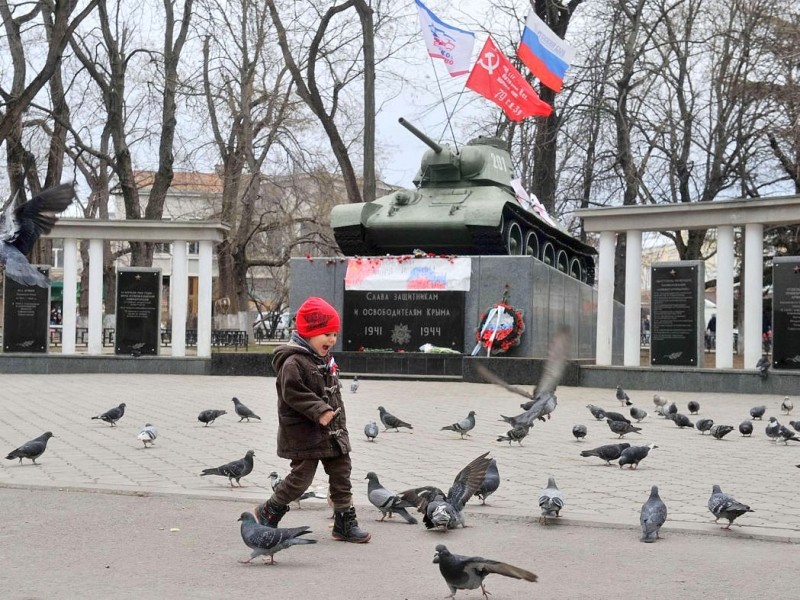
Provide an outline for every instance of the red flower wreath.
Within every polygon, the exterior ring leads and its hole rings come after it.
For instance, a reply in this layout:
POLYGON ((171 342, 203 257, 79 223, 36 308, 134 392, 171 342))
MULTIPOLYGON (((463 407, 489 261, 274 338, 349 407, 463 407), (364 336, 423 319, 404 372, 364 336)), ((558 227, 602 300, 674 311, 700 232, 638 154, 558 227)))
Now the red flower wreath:
POLYGON ((480 322, 476 334, 476 340, 478 344, 489 350, 492 355, 508 351, 508 349, 519 344, 521 336, 525 329, 525 324, 522 311, 517 309, 505 302, 499 302, 481 316, 480 322))

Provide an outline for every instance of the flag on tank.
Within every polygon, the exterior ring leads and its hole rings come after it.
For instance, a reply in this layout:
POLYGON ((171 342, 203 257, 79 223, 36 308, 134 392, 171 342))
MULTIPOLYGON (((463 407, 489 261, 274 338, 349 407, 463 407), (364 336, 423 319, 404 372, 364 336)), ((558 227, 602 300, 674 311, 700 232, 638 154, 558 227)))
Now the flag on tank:
POLYGON ((475 40, 475 33, 457 28, 442 21, 419 0, 415 0, 417 5, 422 33, 425 40, 429 55, 433 58, 442 59, 451 76, 454 77, 468 73, 475 40))

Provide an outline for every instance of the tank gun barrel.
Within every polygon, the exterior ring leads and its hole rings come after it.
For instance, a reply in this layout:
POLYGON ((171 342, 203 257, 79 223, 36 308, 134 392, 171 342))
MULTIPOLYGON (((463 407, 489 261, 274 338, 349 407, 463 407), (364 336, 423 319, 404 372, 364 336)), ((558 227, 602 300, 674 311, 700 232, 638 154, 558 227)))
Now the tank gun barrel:
POLYGON ((419 139, 423 142, 437 154, 441 153, 443 149, 441 145, 433 141, 433 140, 423 133, 413 125, 401 117, 397 121, 419 139))

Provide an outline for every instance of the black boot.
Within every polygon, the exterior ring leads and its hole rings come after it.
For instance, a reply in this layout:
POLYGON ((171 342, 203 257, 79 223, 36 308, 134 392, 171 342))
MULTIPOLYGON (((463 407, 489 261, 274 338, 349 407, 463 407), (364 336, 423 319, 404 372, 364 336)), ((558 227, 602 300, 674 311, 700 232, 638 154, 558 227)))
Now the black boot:
POLYGON ((287 505, 281 505, 274 501, 270 498, 267 502, 257 506, 254 512, 257 520, 260 524, 269 527, 276 528, 282 518, 291 508, 287 505))
POLYGON ((367 532, 359 528, 354 506, 344 511, 334 511, 334 523, 332 531, 333 538, 340 541, 344 541, 356 543, 365 543, 370 541, 371 535, 367 532))

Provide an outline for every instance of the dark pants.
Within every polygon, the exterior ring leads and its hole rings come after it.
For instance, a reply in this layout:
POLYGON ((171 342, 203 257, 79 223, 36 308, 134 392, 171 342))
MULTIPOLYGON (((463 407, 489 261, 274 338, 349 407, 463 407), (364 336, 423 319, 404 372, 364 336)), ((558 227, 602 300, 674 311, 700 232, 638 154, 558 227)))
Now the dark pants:
POLYGON ((329 495, 335 511, 344 511, 352 506, 352 488, 350 480, 351 470, 351 463, 349 454, 344 454, 339 456, 319 459, 293 459, 290 464, 291 471, 275 489, 272 498, 273 502, 283 505, 287 505, 291 502, 298 499, 311 485, 318 465, 320 461, 329 478, 329 495))

